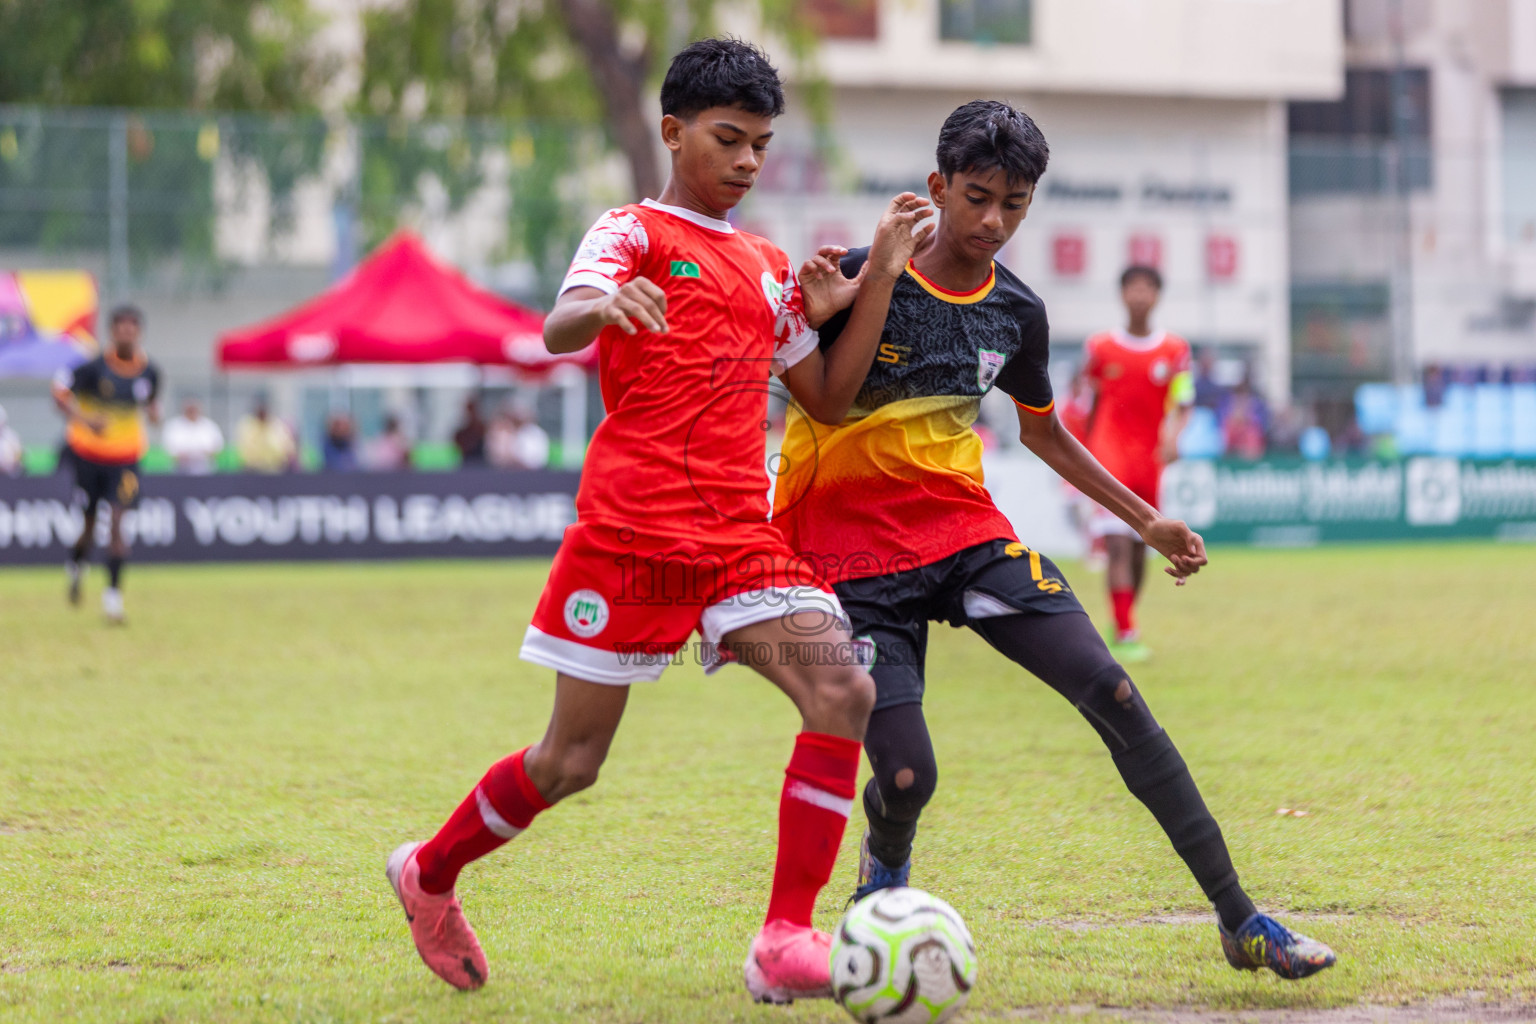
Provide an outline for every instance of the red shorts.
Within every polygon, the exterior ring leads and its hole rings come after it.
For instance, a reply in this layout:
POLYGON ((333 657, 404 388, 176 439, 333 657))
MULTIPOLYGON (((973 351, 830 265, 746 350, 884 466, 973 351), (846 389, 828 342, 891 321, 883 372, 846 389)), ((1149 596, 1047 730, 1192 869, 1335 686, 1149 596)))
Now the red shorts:
MULTIPOLYGON (((717 648, 722 637, 731 631, 796 612, 819 612, 823 628, 847 619, 835 596, 771 528, 724 539, 719 543, 647 536, 630 529, 579 521, 567 528, 520 652, 521 658, 588 681, 621 685, 658 679, 696 629, 703 639, 700 661, 711 671, 724 661, 717 648)), ((807 632, 806 619, 797 617, 797 632, 807 632)))

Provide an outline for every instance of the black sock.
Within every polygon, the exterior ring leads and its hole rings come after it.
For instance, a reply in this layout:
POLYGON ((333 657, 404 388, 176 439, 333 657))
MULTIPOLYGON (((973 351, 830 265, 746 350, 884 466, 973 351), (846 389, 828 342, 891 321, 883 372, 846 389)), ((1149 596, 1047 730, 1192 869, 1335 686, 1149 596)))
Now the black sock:
POLYGON ((106 564, 109 576, 109 584, 111 588, 116 589, 120 588, 120 581, 122 570, 124 563, 124 557, 113 555, 108 557, 106 564))
POLYGON ((871 777, 867 782, 863 794, 863 803, 870 833, 869 844, 870 853, 886 867, 897 868, 910 858, 917 827, 917 818, 915 814, 908 820, 894 820, 887 816, 888 811, 880 795, 880 791, 875 778, 871 777))
POLYGON ((1128 789, 1149 808, 1217 911, 1224 927, 1233 930, 1255 912, 1253 904, 1241 887, 1219 827, 1205 805, 1192 776, 1167 733, 1161 731, 1133 748, 1112 755, 1128 789))

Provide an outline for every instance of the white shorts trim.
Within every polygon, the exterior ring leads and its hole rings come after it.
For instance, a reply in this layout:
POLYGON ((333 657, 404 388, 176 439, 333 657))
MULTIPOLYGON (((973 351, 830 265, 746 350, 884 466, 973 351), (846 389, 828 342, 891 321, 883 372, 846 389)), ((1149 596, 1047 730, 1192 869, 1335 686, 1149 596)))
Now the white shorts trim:
POLYGON ((850 629, 849 619, 833 593, 811 586, 762 588, 738 593, 706 609, 702 615, 699 629, 704 641, 704 667, 707 674, 712 674, 732 660, 719 649, 725 633, 799 612, 816 611, 826 616, 828 624, 835 622, 846 632, 850 629))
POLYGON ((665 669, 673 661, 672 656, 664 654, 627 653, 622 655, 615 651, 582 645, 570 640, 549 635, 531 625, 527 629, 519 655, 522 660, 541 665, 590 682, 612 685, 627 685, 637 682, 653 682, 659 679, 665 669))
POLYGON ((705 609, 701 617, 700 632, 707 645, 718 645, 726 634, 735 630, 795 613, 817 611, 826 616, 828 624, 838 623, 845 632, 849 627, 848 619, 835 594, 812 586, 770 587, 738 593, 705 609))
POLYGON ((963 607, 966 617, 971 620, 1020 614, 1021 610, 1011 606, 992 595, 974 589, 963 592, 963 607))

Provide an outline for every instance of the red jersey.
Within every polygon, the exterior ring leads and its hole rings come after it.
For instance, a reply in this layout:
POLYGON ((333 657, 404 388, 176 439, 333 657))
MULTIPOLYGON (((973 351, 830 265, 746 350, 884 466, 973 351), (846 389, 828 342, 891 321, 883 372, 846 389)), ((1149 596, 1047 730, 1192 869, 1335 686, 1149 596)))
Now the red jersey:
POLYGON ((611 294, 636 277, 648 278, 666 293, 668 334, 656 334, 638 326, 635 336, 609 326, 599 334, 601 387, 607 415, 592 437, 577 498, 578 515, 584 521, 638 529, 648 535, 722 541, 722 535, 747 538, 770 530, 765 445, 770 373, 781 373, 817 348, 817 336, 806 320, 796 277, 787 255, 764 238, 737 230, 727 222, 648 200, 605 213, 584 237, 560 290, 588 286, 611 294))
POLYGON ((1161 331, 1143 339, 1118 331, 1098 334, 1087 339, 1084 375, 1094 384, 1097 395, 1085 445, 1114 477, 1156 507, 1161 466, 1158 448, 1163 423, 1172 406, 1189 403, 1190 346, 1183 338, 1161 331))

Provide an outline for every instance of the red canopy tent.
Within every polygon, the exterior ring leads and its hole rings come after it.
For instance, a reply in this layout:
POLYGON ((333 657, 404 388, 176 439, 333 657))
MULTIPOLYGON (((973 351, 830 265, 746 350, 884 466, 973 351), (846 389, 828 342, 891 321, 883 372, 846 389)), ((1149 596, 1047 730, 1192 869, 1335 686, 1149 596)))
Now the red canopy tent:
POLYGON ((596 345, 576 353, 556 355, 547 352, 542 340, 543 316, 476 286, 456 270, 436 260, 419 237, 403 230, 390 238, 349 274, 309 302, 267 321, 222 334, 217 350, 220 368, 279 369, 362 363, 466 363, 484 366, 508 366, 526 375, 542 375, 560 365, 573 365, 589 369, 597 362, 596 345))

